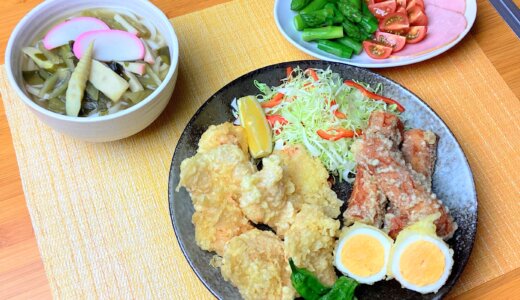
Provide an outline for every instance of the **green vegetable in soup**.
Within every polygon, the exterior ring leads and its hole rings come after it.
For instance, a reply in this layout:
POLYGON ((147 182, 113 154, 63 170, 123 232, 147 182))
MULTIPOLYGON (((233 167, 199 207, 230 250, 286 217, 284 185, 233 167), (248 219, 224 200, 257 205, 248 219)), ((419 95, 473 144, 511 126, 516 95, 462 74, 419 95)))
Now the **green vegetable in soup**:
POLYGON ((137 22, 134 19, 127 17, 124 18, 135 28, 139 31, 139 37, 145 38, 150 38, 151 34, 147 27, 142 25, 141 23, 137 22))
POLYGON ((140 102, 149 96, 154 91, 148 90, 142 90, 144 91, 132 92, 126 92, 123 97, 126 99, 130 100, 133 104, 136 104, 140 102))
POLYGON ((22 71, 22 75, 24 79, 24 81, 30 85, 38 85, 43 84, 45 80, 41 77, 38 70, 34 70, 32 71, 22 71))
POLYGON ((161 68, 160 73, 159 71, 159 75, 160 79, 164 81, 169 71, 169 65, 164 64, 161 68))
POLYGON ((132 92, 136 92, 143 91, 144 89, 144 88, 139 81, 135 75, 130 72, 126 71, 125 70, 125 74, 128 78, 129 87, 132 92))
POLYGON ((66 70, 58 74, 57 72, 59 79, 59 81, 52 92, 49 95, 50 98, 53 98, 61 96, 65 94, 67 90, 71 76, 72 73, 68 70, 66 70))
POLYGON ((87 81, 89 77, 91 67, 93 50, 93 43, 91 43, 88 48, 83 55, 76 68, 72 74, 66 94, 66 114, 70 116, 78 116, 79 112, 81 108, 81 102, 83 98, 86 86, 87 81))
POLYGON ((107 115, 108 113, 108 103, 110 103, 111 102, 109 98, 102 93, 101 92, 98 101, 98 109, 100 116, 107 115))
POLYGON ((96 101, 99 99, 99 90, 95 88, 92 84, 93 83, 88 82, 86 88, 86 94, 92 99, 96 101))
POLYGON ((84 16, 89 17, 93 17, 99 19, 109 26, 112 29, 121 30, 126 31, 125 28, 113 19, 114 14, 113 12, 101 9, 96 9, 98 10, 87 10, 82 12, 81 15, 84 16))
POLYGON ((54 64, 46 58, 44 54, 39 50, 33 47, 25 47, 21 50, 32 59, 37 66, 43 69, 50 70, 55 70, 56 68, 55 64, 54 64))
POLYGON ((131 18, 119 14, 115 14, 114 16, 114 20, 124 27, 127 31, 136 35, 139 37, 145 38, 149 38, 151 34, 150 33, 148 29, 144 26, 143 26, 131 18))
POLYGON ((38 72, 39 76, 43 78, 45 80, 52 76, 52 73, 49 72, 45 70, 38 70, 38 72))
POLYGON ((113 18, 117 22, 123 27, 125 28, 125 31, 129 32, 137 36, 139 36, 139 31, 135 28, 124 18, 120 15, 119 14, 115 14, 113 18))
POLYGON ((70 43, 65 45, 61 46, 58 51, 61 58, 62 58, 66 65, 70 70, 74 70, 77 63, 77 59, 73 53, 72 50, 70 43))
POLYGON ((158 74, 154 72, 152 68, 147 64, 146 67, 146 74, 148 74, 150 76, 157 86, 159 86, 161 84, 161 80, 158 75, 158 74))
POLYGON ((65 114, 65 102, 64 102, 59 98, 51 98, 49 101, 47 108, 47 109, 56 113, 63 114, 65 114))
POLYGON ((162 47, 157 50, 157 54, 160 56, 163 55, 167 55, 169 58, 170 54, 170 51, 168 46, 164 46, 166 47, 162 47))
POLYGON ((55 54, 51 51, 46 49, 44 46, 42 41, 41 41, 37 43, 38 48, 46 58, 47 60, 56 65, 63 63, 63 61, 59 56, 55 54))
POLYGON ((59 77, 58 73, 54 73, 52 76, 45 80, 44 84, 39 93, 39 97, 43 98, 45 95, 46 94, 50 92, 55 86, 59 79, 59 77))
POLYGON ((171 64, 170 50, 168 46, 166 46, 158 49, 157 52, 158 56, 161 58, 162 62, 168 65, 172 65, 171 64))
POLYGON ((149 74, 145 74, 144 76, 137 77, 140 82, 145 88, 153 90, 157 89, 158 85, 156 84, 154 78, 153 80, 149 74))

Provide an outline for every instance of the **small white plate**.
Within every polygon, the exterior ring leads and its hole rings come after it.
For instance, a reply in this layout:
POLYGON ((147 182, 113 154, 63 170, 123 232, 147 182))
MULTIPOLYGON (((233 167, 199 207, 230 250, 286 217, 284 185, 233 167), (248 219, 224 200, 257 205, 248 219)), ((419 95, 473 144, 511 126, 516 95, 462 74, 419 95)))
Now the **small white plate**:
POLYGON ((464 38, 474 24, 476 17, 477 7, 476 0, 466 0, 465 10, 464 14, 467 24, 463 32, 455 39, 451 42, 433 50, 416 55, 398 57, 394 56, 389 58, 376 60, 369 57, 364 51, 359 55, 355 55, 350 59, 343 59, 318 49, 316 43, 305 42, 301 38, 301 33, 294 28, 293 21, 294 17, 297 13, 290 9, 290 0, 276 0, 274 7, 274 16, 278 29, 289 42, 302 51, 310 55, 323 60, 338 62, 361 67, 374 68, 382 68, 408 65, 426 60, 441 54, 453 47, 464 38))

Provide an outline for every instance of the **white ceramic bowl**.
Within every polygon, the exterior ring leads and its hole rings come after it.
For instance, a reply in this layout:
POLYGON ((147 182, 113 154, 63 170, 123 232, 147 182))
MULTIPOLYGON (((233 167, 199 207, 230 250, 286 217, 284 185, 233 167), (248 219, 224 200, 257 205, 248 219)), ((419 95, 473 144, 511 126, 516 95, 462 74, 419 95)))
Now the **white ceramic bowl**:
POLYGON ((177 78, 179 51, 178 41, 173 27, 163 12, 147 0, 93 0, 47 0, 36 7, 20 21, 10 37, 6 51, 5 63, 9 81, 16 92, 29 109, 37 115, 39 119, 57 131, 85 141, 98 142, 114 141, 133 135, 150 125, 162 112, 171 98, 177 78), (170 49, 171 61, 171 66, 165 80, 150 96, 139 103, 129 108, 110 115, 88 118, 64 116, 45 109, 33 102, 27 95, 24 88, 21 68, 23 56, 21 49, 29 45, 54 23, 63 18, 70 16, 72 13, 93 8, 104 8, 113 9, 122 8, 129 10, 151 22, 163 36, 170 49))

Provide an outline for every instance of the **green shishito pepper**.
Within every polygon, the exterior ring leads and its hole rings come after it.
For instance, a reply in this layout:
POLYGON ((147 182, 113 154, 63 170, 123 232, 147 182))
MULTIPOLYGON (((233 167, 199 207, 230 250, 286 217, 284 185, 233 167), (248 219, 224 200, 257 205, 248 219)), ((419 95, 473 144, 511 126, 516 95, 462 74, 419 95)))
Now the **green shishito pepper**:
POLYGON ((291 281, 293 286, 298 293, 306 300, 318 300, 322 296, 328 293, 331 289, 323 285, 313 273, 306 269, 302 268, 298 268, 290 257, 289 262, 292 272, 291 277, 291 281))
POLYGON ((319 298, 321 300, 350 300, 354 299, 354 292, 359 283, 352 279, 344 276, 342 276, 336 281, 334 285, 328 293, 319 298))

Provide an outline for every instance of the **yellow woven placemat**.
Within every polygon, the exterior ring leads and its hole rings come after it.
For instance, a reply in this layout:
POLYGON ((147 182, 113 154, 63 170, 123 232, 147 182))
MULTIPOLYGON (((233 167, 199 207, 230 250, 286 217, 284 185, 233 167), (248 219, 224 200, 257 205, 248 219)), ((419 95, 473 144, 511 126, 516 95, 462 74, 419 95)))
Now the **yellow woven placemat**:
MULTIPOLYGON (((81 142, 56 133, 38 121, 20 101, 7 82, 4 67, 0 73, 0 87, 11 129, 27 203, 43 261, 54 296, 67 299, 91 296, 98 298, 153 298, 198 299, 211 297, 187 264, 175 239, 168 212, 167 185, 169 166, 178 137, 195 110, 211 95, 226 83, 248 71, 273 63, 310 58, 294 48, 278 33, 272 16, 273 0, 267 1, 234 1, 171 20, 180 39, 180 74, 174 95, 165 112, 147 129, 134 137, 113 143, 93 144, 81 142)), ((411 89, 431 105, 449 125, 465 150, 474 174, 479 197, 479 223, 477 239, 471 259, 453 294, 458 294, 520 266, 520 208, 519 204, 520 136, 520 103, 470 35, 453 50, 429 61, 411 66, 380 71, 411 89)))

